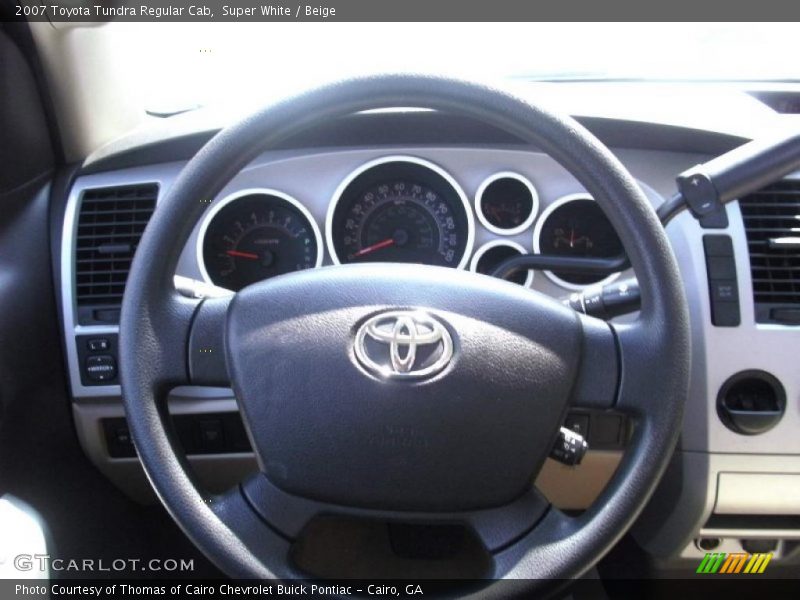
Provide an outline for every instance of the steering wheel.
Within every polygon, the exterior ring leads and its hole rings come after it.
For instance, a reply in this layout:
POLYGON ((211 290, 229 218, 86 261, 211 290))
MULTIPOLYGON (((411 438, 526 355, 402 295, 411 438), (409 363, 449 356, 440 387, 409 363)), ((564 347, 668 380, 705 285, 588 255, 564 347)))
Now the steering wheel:
POLYGON ((474 83, 420 76, 380 76, 336 83, 271 106, 218 133, 187 165, 159 204, 137 250, 125 292, 120 327, 120 371, 127 418, 144 469, 164 505, 193 542, 229 577, 261 579, 307 577, 290 558, 292 543, 317 515, 338 515, 417 523, 461 523, 472 530, 491 557, 486 578, 525 578, 531 587, 578 576, 594 565, 627 530, 646 503, 665 468, 678 436, 689 379, 690 342, 687 307, 676 263, 664 231, 638 185, 608 149, 572 119, 556 115, 511 94, 474 83), (642 298, 640 315, 632 324, 616 325, 579 315, 549 297, 506 282, 447 268, 391 264, 332 266, 285 275, 251 285, 230 298, 190 300, 175 292, 173 278, 179 254, 207 204, 256 155, 298 132, 358 111, 400 106, 425 108, 466 115, 511 133, 558 160, 596 198, 617 231, 639 279, 642 298), (196 484, 167 424, 166 395, 177 385, 231 385, 259 464, 260 472, 221 495, 206 494, 196 484), (569 516, 549 504, 531 483, 548 455, 569 406, 627 412, 636 426, 619 468, 597 501, 579 516, 569 516))

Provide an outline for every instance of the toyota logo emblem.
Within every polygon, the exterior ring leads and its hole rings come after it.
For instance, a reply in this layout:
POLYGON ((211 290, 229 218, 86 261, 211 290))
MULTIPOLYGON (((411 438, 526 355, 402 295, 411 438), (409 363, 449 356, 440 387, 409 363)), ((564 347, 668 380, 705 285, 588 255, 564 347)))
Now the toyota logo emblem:
POLYGON ((364 322, 356 333, 355 344, 355 354, 359 361, 368 371, 385 378, 418 378, 431 376, 439 372, 448 365, 453 355, 453 343, 450 334, 444 325, 428 313, 411 310, 395 310, 376 315, 364 322))

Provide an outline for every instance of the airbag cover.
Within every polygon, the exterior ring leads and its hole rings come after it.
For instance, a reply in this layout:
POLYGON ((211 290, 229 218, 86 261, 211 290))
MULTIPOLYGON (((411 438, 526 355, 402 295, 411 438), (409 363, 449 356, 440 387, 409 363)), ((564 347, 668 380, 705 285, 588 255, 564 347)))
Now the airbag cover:
POLYGON ((227 359, 235 392, 263 472, 276 485, 290 493, 330 503, 388 510, 440 511, 469 510, 500 505, 522 493, 545 458, 564 413, 580 357, 582 327, 575 313, 541 294, 505 282, 452 269, 392 264, 372 264, 331 267, 279 277, 245 288, 231 301, 226 332, 227 359), (377 338, 368 335, 366 353, 387 365, 385 373, 370 368, 355 352, 360 330, 385 312, 377 338), (433 344, 420 343, 409 365, 409 334, 429 343, 438 324, 446 330, 433 344), (452 359, 440 363, 444 337, 452 341, 452 359), (391 362, 391 331, 397 332, 399 363, 391 362), (432 320, 416 327, 403 316, 417 314, 432 320), (420 375, 414 373, 436 363, 436 368, 420 375))

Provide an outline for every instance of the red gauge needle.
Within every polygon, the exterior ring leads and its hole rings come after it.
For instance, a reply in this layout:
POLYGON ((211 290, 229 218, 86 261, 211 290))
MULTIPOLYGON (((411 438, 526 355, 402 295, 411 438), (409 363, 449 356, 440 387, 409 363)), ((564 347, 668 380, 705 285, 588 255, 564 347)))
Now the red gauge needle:
POLYGON ((237 251, 238 250, 226 250, 226 254, 233 257, 244 258, 252 260, 256 260, 260 257, 257 254, 253 253, 237 251))
POLYGON ((394 238, 389 238, 364 248, 351 255, 351 258, 356 258, 370 253, 383 248, 393 245, 395 242, 394 238))

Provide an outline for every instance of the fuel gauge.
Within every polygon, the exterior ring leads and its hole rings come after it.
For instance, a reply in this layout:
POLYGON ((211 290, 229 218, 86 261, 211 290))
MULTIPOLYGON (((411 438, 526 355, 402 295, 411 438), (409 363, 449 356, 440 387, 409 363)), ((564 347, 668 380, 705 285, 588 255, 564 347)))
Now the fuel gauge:
POLYGON ((520 174, 508 171, 496 173, 485 180, 479 187, 476 193, 475 205, 478 218, 482 225, 492 232, 501 235, 513 235, 521 233, 532 225, 538 211, 539 201, 536 189, 528 179, 520 174))

